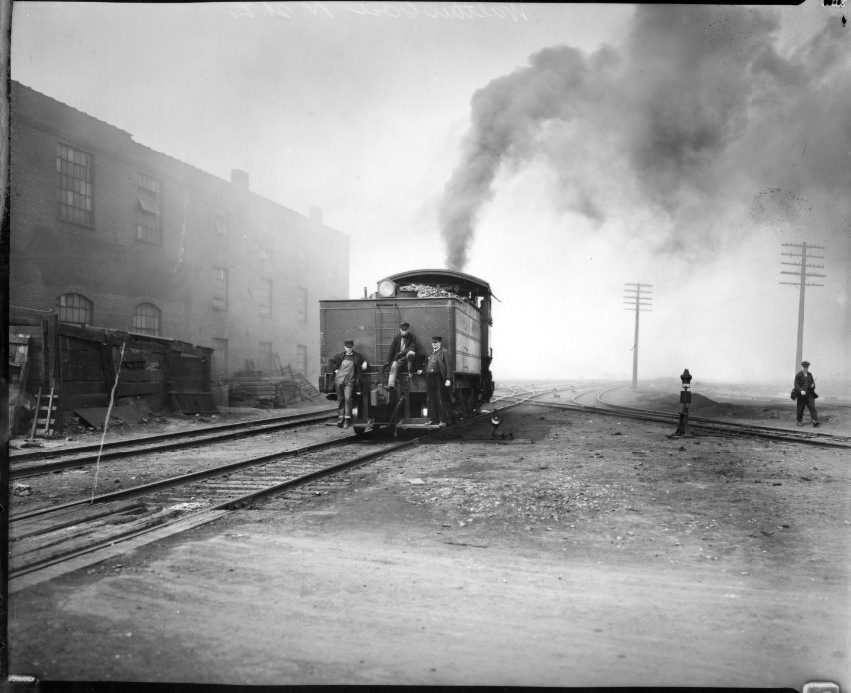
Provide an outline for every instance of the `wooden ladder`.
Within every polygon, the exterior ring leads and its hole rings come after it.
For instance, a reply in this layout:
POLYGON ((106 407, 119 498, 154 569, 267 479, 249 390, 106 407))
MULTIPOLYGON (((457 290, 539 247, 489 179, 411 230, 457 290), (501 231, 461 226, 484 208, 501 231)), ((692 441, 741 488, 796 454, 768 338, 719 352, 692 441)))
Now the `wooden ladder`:
POLYGON ((50 388, 49 394, 42 395, 42 388, 39 388, 36 400, 36 404, 30 438, 41 437, 50 437, 54 435, 56 424, 56 409, 59 396, 55 392, 55 388, 50 388), (42 402, 46 399, 46 404, 42 402))

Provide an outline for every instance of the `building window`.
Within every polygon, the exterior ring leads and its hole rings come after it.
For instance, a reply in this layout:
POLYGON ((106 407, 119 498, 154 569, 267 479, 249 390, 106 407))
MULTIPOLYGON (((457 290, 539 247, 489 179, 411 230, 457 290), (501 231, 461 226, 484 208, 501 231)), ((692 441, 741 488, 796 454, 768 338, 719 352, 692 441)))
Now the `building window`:
POLYGON ((213 308, 219 310, 227 310, 228 306, 228 270, 223 268, 214 267, 213 290, 213 308))
POLYGON ((260 279, 260 288, 258 297, 259 311, 261 316, 272 317, 272 293, 273 289, 272 280, 266 279, 260 279))
POLYGON ((137 333, 154 336, 160 336, 161 311, 153 304, 149 303, 141 303, 136 306, 134 311, 132 323, 132 331, 137 333))
POLYGON ((307 322, 307 289, 299 287, 297 290, 296 300, 297 318, 298 322, 304 323, 307 322))
POLYGON ((266 373, 271 373, 273 369, 272 348, 272 342, 259 342, 259 370, 260 370, 266 373))
POLYGON ((160 205, 160 183, 157 179, 142 173, 136 172, 137 194, 137 215, 136 219, 137 239, 143 241, 158 244, 162 244, 162 233, 160 205))
POLYGON ((212 356, 213 376, 221 376, 228 373, 228 340, 221 338, 213 338, 212 342, 214 351, 212 356))
POLYGON ((296 257, 297 269, 301 272, 306 272, 308 267, 307 256, 307 247, 305 242, 303 239, 299 239, 296 243, 295 251, 296 257))
POLYGON ((226 219, 223 213, 214 213, 213 218, 213 226, 215 233, 219 236, 223 237, 227 235, 227 230, 226 219))
POLYGON ((296 360, 295 371, 305 375, 307 371, 307 347, 304 345, 297 345, 296 360))
POLYGON ((93 303, 84 296, 77 294, 66 294, 60 296, 57 301, 58 315, 58 320, 62 322, 82 325, 87 324, 92 324, 93 320, 93 303))
POLYGON ((60 143, 57 152, 57 164, 58 181, 57 200, 58 219, 81 225, 93 226, 93 154, 79 151, 60 143))

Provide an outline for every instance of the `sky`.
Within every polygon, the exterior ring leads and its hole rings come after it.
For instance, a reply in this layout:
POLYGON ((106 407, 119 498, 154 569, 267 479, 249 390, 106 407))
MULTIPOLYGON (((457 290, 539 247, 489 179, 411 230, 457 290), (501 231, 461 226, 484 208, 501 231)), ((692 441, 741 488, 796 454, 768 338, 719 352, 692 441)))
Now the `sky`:
POLYGON ((489 282, 494 293, 493 366, 496 379, 632 378, 636 318, 629 291, 641 283, 647 309, 639 314, 638 378, 677 378, 685 367, 700 380, 746 383, 790 380, 794 375, 798 305, 797 277, 781 275, 803 242, 813 246, 819 287, 807 287, 804 350, 823 392, 849 375, 851 216, 851 29, 840 24, 844 9, 809 0, 798 6, 649 5, 542 3, 271 2, 186 4, 18 2, 13 5, 11 78, 131 133, 135 141, 228 180, 232 169, 248 171, 252 191, 304 214, 317 206, 327 224, 351 238, 350 298, 374 291, 378 279, 409 269, 441 267, 467 272, 489 282))

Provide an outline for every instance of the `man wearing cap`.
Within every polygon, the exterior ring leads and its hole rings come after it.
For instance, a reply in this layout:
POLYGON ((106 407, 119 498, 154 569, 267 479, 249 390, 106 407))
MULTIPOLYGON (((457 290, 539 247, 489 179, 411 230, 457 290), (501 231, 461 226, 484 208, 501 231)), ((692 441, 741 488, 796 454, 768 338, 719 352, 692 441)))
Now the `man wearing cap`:
POLYGON ((352 400, 361 371, 366 370, 368 364, 362 355, 354 350, 354 341, 348 338, 344 343, 344 351, 332 356, 329 363, 335 374, 335 386, 338 403, 338 421, 337 426, 343 428, 350 428, 351 422, 353 405, 352 400))
POLYGON ((442 348, 442 337, 435 335, 432 339, 432 351, 427 357, 425 368, 427 384, 427 405, 430 423, 434 425, 446 422, 447 400, 446 396, 452 383, 452 369, 445 352, 442 348))
POLYGON ((794 390, 797 402, 796 411, 797 425, 803 426, 803 414, 805 406, 809 411, 814 428, 819 425, 818 417, 815 406, 815 400, 818 396, 815 392, 815 384, 813 375, 809 371, 810 362, 806 361, 802 361, 802 370, 796 374, 794 382, 794 390))
POLYGON ((398 368, 403 361, 407 361, 408 374, 411 375, 416 351, 416 338, 414 334, 409 331, 409 323, 403 321, 399 327, 399 334, 395 336, 389 348, 386 366, 390 368, 390 372, 388 380, 388 387, 394 387, 398 368))

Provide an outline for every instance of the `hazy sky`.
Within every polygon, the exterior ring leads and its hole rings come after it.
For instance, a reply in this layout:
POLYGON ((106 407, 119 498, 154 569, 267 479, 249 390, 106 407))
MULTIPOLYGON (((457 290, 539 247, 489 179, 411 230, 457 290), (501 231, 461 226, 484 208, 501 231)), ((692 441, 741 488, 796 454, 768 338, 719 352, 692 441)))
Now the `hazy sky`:
POLYGON ((851 29, 841 26, 842 10, 808 0, 802 6, 786 7, 359 2, 152 4, 16 2, 13 9, 12 78, 131 133, 136 141, 228 180, 233 167, 249 172, 251 190, 304 214, 313 206, 322 208, 325 222, 351 238, 351 297, 358 297, 388 274, 423 267, 453 267, 486 279, 500 300, 494 311, 494 369, 497 378, 631 375, 635 314, 624 307, 625 283, 652 284, 652 311, 641 315, 639 377, 676 376, 686 367, 700 378, 740 381, 790 379, 794 372, 798 291, 782 284, 782 242, 824 245, 824 286, 808 288, 805 354, 823 384, 848 375, 849 283, 851 216, 851 29))

